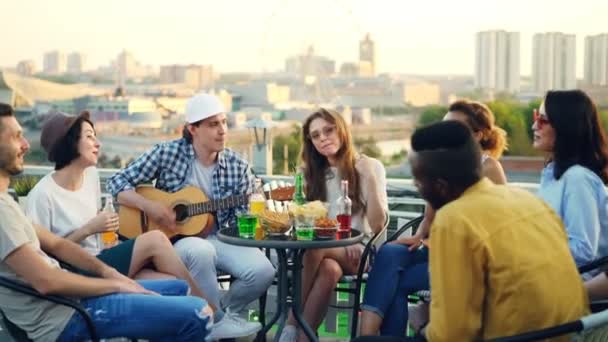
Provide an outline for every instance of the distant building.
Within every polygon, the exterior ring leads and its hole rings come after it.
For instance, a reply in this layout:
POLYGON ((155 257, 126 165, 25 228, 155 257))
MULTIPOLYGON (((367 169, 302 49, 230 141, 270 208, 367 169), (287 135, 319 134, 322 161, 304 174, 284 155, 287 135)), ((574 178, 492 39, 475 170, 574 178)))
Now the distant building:
POLYGON ((34 75, 36 71, 35 66, 35 62, 32 60, 21 60, 17 65, 16 70, 19 75, 24 76, 30 76, 34 75))
POLYGON ((43 73, 49 75, 59 75, 65 73, 66 69, 66 57, 64 53, 60 51, 52 51, 44 54, 43 61, 43 73))
POLYGON ((608 33, 604 33, 593 36, 587 36, 585 39, 584 74, 584 80, 587 85, 600 86, 608 86, 608 33))
POLYGON ((314 47, 310 46, 308 49, 306 54, 291 57, 286 60, 285 67, 286 72, 304 76, 316 76, 318 75, 326 77, 335 74, 336 65, 335 61, 323 56, 319 56, 315 55, 314 47))
POLYGON ((566 34, 558 32, 553 32, 549 33, 538 33, 533 36, 533 49, 532 72, 533 87, 536 92, 543 93, 549 90, 557 90, 572 89, 576 88, 576 38, 574 34, 566 34))
POLYGON ((368 78, 363 77, 352 79, 334 79, 333 86, 336 97, 334 101, 336 103, 354 108, 359 107, 368 107, 372 108, 381 106, 388 107, 402 107, 404 104, 404 97, 403 86, 388 78, 377 77, 375 78, 368 78))
POLYGON ((342 64, 340 68, 339 75, 343 77, 357 77, 359 74, 359 69, 358 64, 350 62, 346 62, 342 64))
POLYGON ((475 88, 489 91, 514 93, 519 91, 520 87, 520 37, 518 32, 510 32, 499 30, 497 31, 491 31, 477 32, 476 37, 475 81, 475 88))
POLYGON ((118 55, 114 63, 114 70, 116 74, 116 80, 117 86, 121 87, 125 90, 126 81, 130 79, 135 80, 139 80, 144 78, 153 74, 153 68, 149 66, 145 66, 139 63, 135 58, 132 53, 126 50, 122 50, 118 55))
POLYGON ((408 83, 404 84, 403 89, 404 102, 416 107, 421 107, 431 105, 435 105, 440 104, 440 94, 441 96, 440 88, 438 84, 428 83, 408 83))
POLYGON ((214 80, 213 67, 210 65, 166 65, 160 67, 160 83, 183 83, 194 90, 198 90, 212 87, 214 80))
POLYGON ((71 74, 77 75, 81 74, 85 71, 85 67, 86 57, 83 53, 76 52, 72 52, 74 53, 70 53, 67 57, 67 72, 71 74))
POLYGON ((240 100, 239 106, 244 107, 251 107, 270 108, 279 103, 288 102, 290 99, 290 87, 260 80, 261 81, 255 81, 244 84, 232 85, 226 87, 230 92, 239 96, 240 100))
POLYGON ((370 38, 370 34, 368 32, 364 38, 359 44, 359 52, 360 70, 359 75, 363 77, 371 77, 375 76, 376 70, 375 42, 370 38))
POLYGON ((247 122, 247 114, 244 112, 241 111, 237 112, 231 112, 227 114, 227 123, 229 128, 233 128, 236 129, 245 127, 245 123, 247 122))

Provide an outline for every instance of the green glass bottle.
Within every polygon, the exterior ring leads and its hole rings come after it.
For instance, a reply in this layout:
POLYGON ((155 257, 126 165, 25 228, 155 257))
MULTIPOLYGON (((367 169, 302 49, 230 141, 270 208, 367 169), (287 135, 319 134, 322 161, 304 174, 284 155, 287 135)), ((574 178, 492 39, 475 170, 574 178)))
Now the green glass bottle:
POLYGON ((303 175, 302 172, 298 172, 295 177, 295 189, 292 200, 295 204, 300 205, 305 204, 306 200, 304 193, 303 175))

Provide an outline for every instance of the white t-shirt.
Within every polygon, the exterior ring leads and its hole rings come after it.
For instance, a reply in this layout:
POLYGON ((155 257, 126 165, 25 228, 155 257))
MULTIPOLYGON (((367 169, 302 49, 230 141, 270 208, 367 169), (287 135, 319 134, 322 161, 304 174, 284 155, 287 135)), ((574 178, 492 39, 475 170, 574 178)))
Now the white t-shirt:
MULTIPOLYGON (((101 196, 99 175, 95 166, 85 169, 82 187, 75 191, 68 190, 58 185, 53 178, 54 171, 42 178, 30 192, 27 199, 26 212, 27 216, 31 218, 33 222, 46 228, 55 234, 64 237, 83 226, 97 215, 101 196)), ((81 241, 80 245, 91 254, 96 255, 101 251, 96 234, 92 234, 81 241)))
MULTIPOLYGON (((28 333, 29 337, 35 341, 48 342, 56 341, 74 312, 72 308, 18 293, 7 288, 0 286, 0 308, 9 319, 28 333)), ((16 202, 6 192, 0 192, 0 246, 0 276, 23 282, 26 281, 19 276, 6 264, 6 258, 16 250, 25 245, 30 245, 37 254, 48 264, 53 268, 60 268, 58 262, 47 255, 40 249, 40 242, 32 225, 16 202)))
POLYGON ((213 174, 217 166, 217 163, 207 167, 202 165, 196 158, 191 161, 190 175, 189 175, 187 180, 187 184, 200 188, 206 195, 208 199, 213 199, 213 174))
MULTIPOLYGON (((203 191, 209 200, 215 199, 213 195, 213 175, 217 167, 217 163, 207 167, 202 165, 195 157, 191 163, 190 173, 187 179, 187 184, 193 186, 197 187, 203 191)), ((217 220, 214 220, 214 224, 213 231, 215 232, 217 229, 217 220)))

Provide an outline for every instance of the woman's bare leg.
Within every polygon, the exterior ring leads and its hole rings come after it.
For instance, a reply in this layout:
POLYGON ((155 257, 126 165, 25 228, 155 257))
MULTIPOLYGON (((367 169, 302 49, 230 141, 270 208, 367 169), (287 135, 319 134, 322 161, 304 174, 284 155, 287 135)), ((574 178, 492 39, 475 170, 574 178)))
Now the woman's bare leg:
MULTIPOLYGON (((317 279, 319 267, 324 258, 331 257, 334 253, 338 253, 343 248, 335 248, 331 249, 310 249, 305 252, 303 256, 302 282, 301 293, 302 293, 301 300, 302 306, 304 307, 313 284, 317 279)), ((292 313, 290 311, 287 324, 296 325, 296 321, 292 313)))
MULTIPOLYGON (((352 274, 356 272, 358 265, 358 261, 355 263, 348 259, 345 248, 335 248, 331 249, 325 249, 324 257, 321 261, 318 267, 316 276, 307 295, 306 299, 303 303, 303 317, 315 332, 325 317, 329 306, 330 299, 339 280, 343 274, 352 274)), ((299 337, 299 341, 308 341, 302 330, 299 337)), ((348 247, 351 248, 359 248, 359 246, 348 247)))
MULTIPOLYGON (((203 293, 193 279, 185 266, 174 250, 172 245, 166 236, 161 231, 152 231, 139 236, 135 241, 132 259, 129 271, 129 277, 133 278, 137 274, 149 263, 153 265, 156 271, 172 275, 179 279, 185 280, 189 285, 192 295, 206 299, 203 293)), ((211 307, 214 311, 218 308, 211 307)))
POLYGON ((148 280, 169 279, 177 279, 174 275, 158 272, 152 269, 148 268, 144 268, 134 275, 133 279, 140 280, 148 280))

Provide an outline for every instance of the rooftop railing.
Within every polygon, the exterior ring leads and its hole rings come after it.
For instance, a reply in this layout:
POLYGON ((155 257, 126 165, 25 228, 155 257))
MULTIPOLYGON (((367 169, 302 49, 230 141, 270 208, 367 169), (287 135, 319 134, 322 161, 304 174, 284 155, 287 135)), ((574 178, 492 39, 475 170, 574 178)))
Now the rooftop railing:
MULTIPOLYGON (((389 210, 389 214, 391 218, 391 224, 388 230, 394 230, 404 220, 408 220, 417 217, 423 212, 425 202, 420 198, 414 185, 412 179, 401 179, 387 178, 387 190, 389 210)), ((32 176, 41 177, 53 171, 53 167, 27 165, 23 174, 25 176, 32 176)), ((293 183, 293 177, 284 175, 256 175, 265 181, 282 180, 286 182, 293 183)), ((111 176, 119 170, 113 169, 100 168, 99 171, 103 192, 105 189, 105 181, 111 176)), ((517 182, 508 184, 522 188, 532 192, 536 192, 538 188, 538 183, 530 183, 517 182)))

